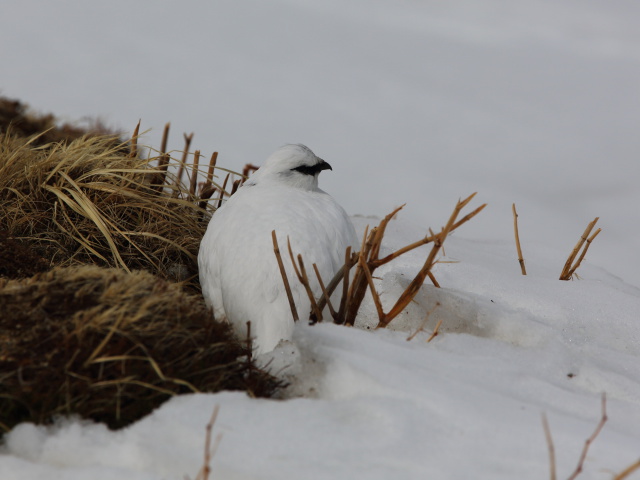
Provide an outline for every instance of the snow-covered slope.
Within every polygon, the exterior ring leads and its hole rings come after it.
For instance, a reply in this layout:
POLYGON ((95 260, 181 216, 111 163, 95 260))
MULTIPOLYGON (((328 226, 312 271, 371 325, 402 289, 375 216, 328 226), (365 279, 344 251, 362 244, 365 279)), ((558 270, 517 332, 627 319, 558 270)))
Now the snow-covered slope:
MULTIPOLYGON (((556 279, 563 264, 551 261, 555 254, 542 248, 525 252, 530 275, 521 276, 513 244, 474 241, 453 236, 445 242, 446 256, 434 271, 443 289, 425 285, 407 314, 399 319, 410 332, 351 328, 325 324, 296 326, 294 344, 280 350, 279 365, 287 365, 294 382, 292 389, 307 396, 283 400, 256 400, 239 393, 188 395, 171 400, 145 419, 122 431, 110 432, 105 427, 71 419, 49 429, 23 423, 10 433, 0 458, 0 479, 178 479, 189 473, 193 477, 201 465, 206 424, 215 405, 221 406, 214 432, 224 434, 214 459, 212 479, 366 478, 533 479, 548 478, 548 456, 540 415, 547 413, 555 444, 559 478, 566 478, 573 471, 584 443, 600 419, 601 394, 606 391, 609 420, 590 449, 581 479, 607 479, 636 460, 640 449, 640 329, 640 291, 597 268, 587 266, 579 272, 584 279, 565 282, 556 279), (440 302, 424 332, 407 342, 409 334, 436 301, 440 302), (438 319, 443 319, 439 335, 428 344, 425 340, 438 319)), ((408 254, 378 271, 383 300, 390 302, 424 260, 425 250, 408 254)), ((421 230, 401 220, 390 223, 386 246, 392 249, 420 238, 421 230)), ((365 304, 361 324, 375 323, 373 306, 365 304)), ((360 229, 368 219, 354 218, 360 229)))

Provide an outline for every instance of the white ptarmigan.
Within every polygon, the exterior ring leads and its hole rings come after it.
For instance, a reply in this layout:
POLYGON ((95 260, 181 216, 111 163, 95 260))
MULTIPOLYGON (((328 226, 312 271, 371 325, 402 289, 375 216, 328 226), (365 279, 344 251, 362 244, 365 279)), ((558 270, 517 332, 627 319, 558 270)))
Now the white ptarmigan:
MULTIPOLYGON (((229 320, 239 337, 246 338, 247 322, 251 321, 251 335, 254 339, 254 353, 259 354, 273 350, 281 340, 291 338, 294 326, 293 318, 274 250, 271 231, 275 230, 295 303, 301 320, 307 321, 311 306, 306 292, 296 277, 286 245, 289 237, 294 255, 301 253, 308 271, 311 287, 317 299, 322 293, 312 269, 312 263, 316 264, 326 285, 344 263, 345 251, 348 246, 356 247, 358 243, 353 225, 343 208, 329 195, 318 188, 318 177, 321 171, 333 168, 304 145, 285 145, 274 152, 250 178, 212 217, 202 240, 198 256, 199 274, 203 295, 208 306, 212 307, 216 318, 229 320)), ((335 297, 342 289, 338 288, 331 300, 336 301, 335 297)))

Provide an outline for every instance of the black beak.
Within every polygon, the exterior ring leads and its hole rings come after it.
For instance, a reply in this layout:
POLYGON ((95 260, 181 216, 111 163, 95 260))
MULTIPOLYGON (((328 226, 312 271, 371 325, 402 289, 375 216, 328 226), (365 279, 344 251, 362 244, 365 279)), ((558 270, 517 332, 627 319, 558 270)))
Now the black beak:
POLYGON ((320 163, 316 165, 316 167, 318 171, 327 170, 332 170, 332 169, 331 165, 327 162, 321 159, 321 161, 320 163))

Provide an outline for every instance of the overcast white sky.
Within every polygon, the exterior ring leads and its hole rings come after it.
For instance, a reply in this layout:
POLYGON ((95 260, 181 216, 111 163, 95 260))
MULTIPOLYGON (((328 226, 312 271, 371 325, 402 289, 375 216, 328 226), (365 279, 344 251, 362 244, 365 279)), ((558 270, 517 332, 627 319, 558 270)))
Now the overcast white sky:
MULTIPOLYGON (((218 149, 220 165, 238 169, 246 162, 260 163, 282 143, 305 143, 335 168, 321 176, 321 186, 337 198, 351 214, 383 215, 399 204, 408 203, 403 216, 427 228, 442 226, 457 198, 478 190, 478 202, 489 202, 488 210, 457 234, 468 238, 505 240, 505 255, 513 257, 511 203, 517 203, 525 258, 528 243, 544 243, 569 252, 587 224, 597 215, 604 230, 591 249, 588 260, 640 286, 637 246, 640 241, 639 209, 640 93, 640 4, 635 1, 574 0, 563 2, 536 0, 514 2, 465 0, 460 2, 404 1, 217 1, 213 2, 127 1, 96 2, 6 1, 0 21, 0 93, 70 120, 97 115, 113 126, 130 131, 140 118, 144 128, 153 128, 146 141, 157 147, 164 122, 172 121, 172 148, 182 148, 182 132, 195 132, 193 147, 207 155, 218 149)), ((558 274, 565 259, 557 258, 558 274)))

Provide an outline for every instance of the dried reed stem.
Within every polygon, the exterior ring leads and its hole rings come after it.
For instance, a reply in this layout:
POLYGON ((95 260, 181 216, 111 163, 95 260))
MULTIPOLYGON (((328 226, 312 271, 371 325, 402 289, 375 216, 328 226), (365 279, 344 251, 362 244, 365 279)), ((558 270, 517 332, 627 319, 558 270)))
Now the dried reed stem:
MULTIPOLYGON (((429 271, 428 274, 428 276, 432 282, 435 287, 440 288, 440 286, 438 282, 432 272, 433 271, 429 271)), ((443 250, 444 252, 444 249, 443 250)))
POLYGON ((601 400, 601 417, 600 421, 592 434, 586 441, 582 451, 576 468, 570 477, 568 477, 568 480, 573 480, 581 473, 583 469, 583 465, 590 446, 599 434, 607 420, 608 419, 606 411, 606 394, 603 392, 601 400))
POLYGON ((597 216, 587 227, 583 233, 580 239, 573 249, 566 262, 559 278, 561 280, 570 280, 586 254, 586 252, 594 238, 600 233, 601 229, 598 229, 593 235, 589 236, 592 230, 599 219, 597 216), (584 245, 584 250, 577 261, 574 263, 576 257, 584 245))
MULTIPOLYGON (((333 278, 326 287, 326 296, 324 292, 318 302, 318 306, 321 311, 323 311, 328 302, 330 297, 341 282, 343 285, 343 295, 342 295, 339 309, 337 313, 337 318, 333 318, 335 323, 340 324, 344 322, 344 314, 348 305, 349 275, 351 268, 357 263, 356 259, 359 255, 355 253, 351 254, 351 247, 349 246, 345 251, 345 262, 341 268, 336 273, 333 278)), ((310 317, 311 323, 317 322, 317 318, 315 318, 315 314, 312 311, 311 319, 310 317)))
POLYGON ((243 178, 242 182, 244 182, 244 179, 248 178, 248 177, 250 173, 259 169, 259 167, 252 164, 245 164, 242 173, 243 178))
POLYGON ((521 247, 518 228, 518 215, 516 209, 515 203, 513 203, 512 208, 514 223, 514 230, 515 240, 518 257, 519 264, 521 269, 522 275, 526 275, 526 270, 522 252, 521 247))
MULTIPOLYGON (((429 235, 418 241, 404 247, 381 259, 379 259, 373 262, 376 267, 387 263, 407 252, 434 241, 437 235, 429 228, 429 235)), ((479 213, 487 206, 483 204, 461 219, 454 223, 450 230, 451 233, 462 225, 470 220, 479 213)), ((474 192, 473 196, 475 196, 474 192)))
POLYGON ((170 128, 170 123, 166 123, 163 131, 162 142, 161 140, 160 158, 158 162, 158 168, 160 171, 160 176, 157 187, 157 191, 161 191, 165 183, 167 169, 170 158, 167 152, 167 148, 169 132, 170 128))
MULTIPOLYGON (((389 312, 385 316, 383 320, 378 324, 377 328, 384 328, 411 302, 421 287, 430 270, 433 266, 437 256, 446 238, 453 229, 460 211, 476 196, 476 192, 465 199, 458 202, 447 223, 440 233, 435 236, 432 248, 423 266, 389 312)), ((475 210, 476 213, 482 210, 484 205, 475 210)), ((466 221, 474 216, 467 215, 466 221)))
POLYGON ((544 412, 542 415, 542 421, 543 427, 548 449, 549 457, 550 476, 550 480, 557 480, 556 467, 555 450, 546 414, 544 412))
POLYGON ((371 292, 379 319, 379 325, 385 321, 385 315, 379 296, 375 287, 371 273, 369 268, 363 256, 360 256, 358 263, 364 273, 371 292))
POLYGON ((345 313, 348 309, 349 301, 348 293, 349 287, 349 273, 355 262, 355 253, 353 257, 351 254, 351 248, 352 247, 348 246, 345 252, 345 263, 343 269, 343 275, 342 279, 343 283, 343 291, 339 309, 337 323, 344 323, 345 313))
POLYGON ((599 227, 586 241, 585 245, 578 259, 570 270, 569 275, 570 279, 572 277, 577 269, 581 264, 594 238, 602 231, 599 227))
POLYGON ((213 152, 213 153, 210 159, 208 171, 206 181, 208 185, 212 184, 214 170, 216 166, 218 154, 218 152, 213 152))
POLYGON ((216 189, 213 185, 213 176, 215 167, 217 162, 218 152, 214 152, 211 157, 209 162, 209 166, 207 174, 206 180, 200 191, 200 200, 199 206, 202 210, 206 210, 207 200, 212 196, 216 189))
POLYGON ((310 316, 312 311, 319 323, 323 320, 321 311, 318 306, 312 291, 301 254, 297 254, 297 260, 300 268, 298 269, 291 246, 289 237, 287 237, 287 244, 290 257, 297 277, 300 282, 304 287, 311 304, 311 310, 309 314, 310 316))
POLYGON ((637 461, 615 476, 613 480, 623 480, 629 476, 632 473, 639 469, 640 469, 640 460, 637 461))
MULTIPOLYGON (((337 314, 331 304, 330 309, 335 323, 353 326, 367 289, 371 291, 379 319, 377 328, 384 328, 410 304, 428 276, 436 287, 440 287, 431 270, 446 238, 452 231, 471 219, 486 207, 485 203, 458 221, 459 212, 475 197, 475 193, 463 200, 459 200, 445 227, 437 235, 429 228, 429 235, 419 241, 402 248, 382 259, 378 259, 387 224, 403 206, 397 208, 383 219, 378 226, 370 230, 366 227, 362 240, 360 253, 352 254, 349 248, 345 253, 345 265, 335 274, 326 289, 316 267, 316 274, 323 292, 317 303, 313 297, 308 279, 305 274, 302 256, 298 254, 298 262, 294 258, 290 243, 288 242, 289 253, 298 279, 304 286, 313 307, 310 316, 311 322, 322 321, 321 313, 334 290, 341 281, 343 282, 343 292, 339 309, 337 314), (390 311, 385 313, 373 281, 373 272, 376 268, 413 249, 430 242, 434 244, 422 268, 398 299, 390 311), (356 264, 353 280, 349 282, 350 269, 356 264)), ((432 336, 437 335, 437 326, 432 336)))
POLYGON ((233 196, 236 192, 241 184, 242 180, 243 179, 238 179, 233 182, 233 183, 229 196, 233 196))
POLYGON ((190 184, 189 193, 191 197, 194 197, 196 192, 197 180, 199 164, 200 150, 196 150, 194 154, 194 158, 192 172, 190 180, 190 184))
POLYGON ((286 293, 287 297, 294 321, 298 321, 299 319, 297 311, 290 286, 288 279, 281 256, 281 253, 278 244, 275 229, 272 232, 272 239, 274 247, 274 252, 276 256, 278 264, 285 288, 286 293))
POLYGON ((185 132, 183 135, 185 142, 184 148, 180 162, 178 172, 176 176, 176 185, 180 185, 182 179, 184 168, 186 164, 187 159, 189 150, 194 134, 192 133, 188 135, 185 132))
POLYGON ((223 182, 222 188, 220 190, 220 196, 218 200, 217 207, 215 208, 219 208, 223 205, 222 204, 226 191, 226 186, 230 177, 230 173, 227 173, 227 174, 223 182))
POLYGON ((311 289, 309 281, 301 254, 298 254, 297 258, 299 263, 301 275, 301 282, 304 285, 312 307, 312 309, 316 314, 316 318, 318 318, 318 321, 322 321, 322 314, 319 309, 313 293, 311 289))
POLYGON ((138 143, 139 129, 141 124, 141 120, 139 120, 135 128, 131 139, 130 146, 130 152, 129 156, 133 158, 137 156, 137 147, 138 143))
POLYGON ((314 262, 313 267, 315 273, 323 294, 322 298, 326 298, 326 303, 330 311, 331 316, 335 320, 337 317, 337 313, 333 307, 330 300, 330 294, 328 293, 316 264, 314 262))

